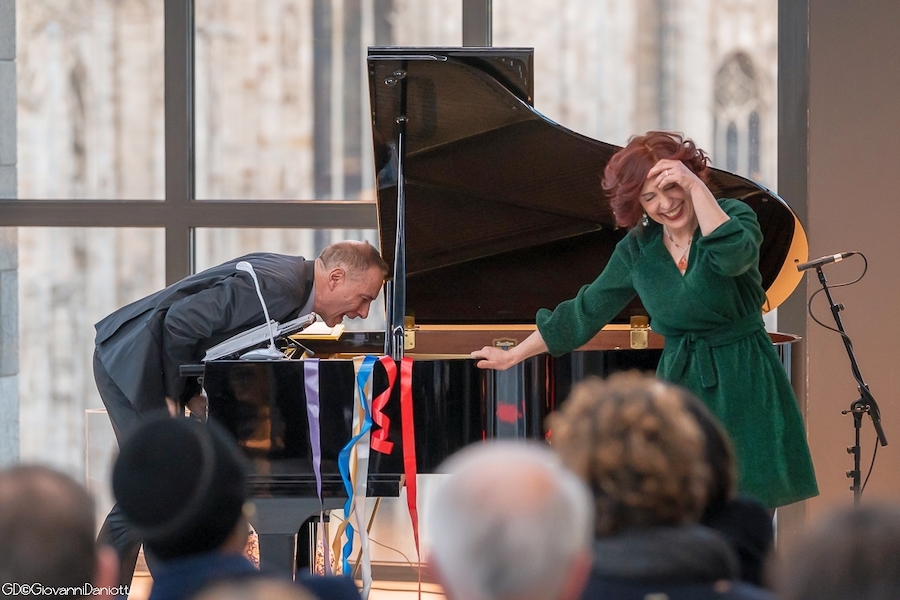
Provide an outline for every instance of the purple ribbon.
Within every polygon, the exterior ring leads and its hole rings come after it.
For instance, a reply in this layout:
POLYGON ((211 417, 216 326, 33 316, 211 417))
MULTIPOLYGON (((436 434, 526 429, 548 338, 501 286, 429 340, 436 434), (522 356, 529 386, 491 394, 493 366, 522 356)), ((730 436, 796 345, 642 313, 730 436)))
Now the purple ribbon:
MULTIPOLYGON (((320 503, 320 531, 324 534, 324 507, 322 489, 321 462, 320 417, 319 359, 309 358, 304 360, 304 377, 309 433, 309 437, 312 453, 313 468, 316 480, 317 495, 320 503)), ((325 573, 330 575, 331 569, 327 539, 323 539, 324 565, 325 573)))

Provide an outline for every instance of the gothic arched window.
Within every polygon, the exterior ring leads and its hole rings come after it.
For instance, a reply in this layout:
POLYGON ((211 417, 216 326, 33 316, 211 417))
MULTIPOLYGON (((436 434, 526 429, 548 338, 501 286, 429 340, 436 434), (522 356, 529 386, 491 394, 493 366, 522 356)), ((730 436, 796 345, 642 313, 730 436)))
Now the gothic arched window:
POLYGON ((760 171, 760 123, 758 111, 754 111, 749 115, 748 134, 748 172, 751 177, 757 178, 760 171))
POLYGON ((715 79, 715 125, 716 137, 713 152, 713 158, 715 163, 724 165, 727 170, 741 174, 757 180, 761 178, 760 160, 762 103, 759 83, 753 63, 746 54, 736 53, 726 60, 717 73, 715 79))
POLYGON ((726 135, 726 164, 725 168, 729 171, 736 172, 738 169, 738 137, 737 128, 733 122, 728 124, 726 135))

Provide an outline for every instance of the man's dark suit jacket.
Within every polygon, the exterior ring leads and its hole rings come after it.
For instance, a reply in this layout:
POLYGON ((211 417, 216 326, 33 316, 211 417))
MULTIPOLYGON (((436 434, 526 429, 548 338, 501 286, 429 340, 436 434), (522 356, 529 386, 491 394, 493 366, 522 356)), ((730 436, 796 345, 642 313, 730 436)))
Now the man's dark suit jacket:
POLYGON ((183 401, 187 382, 179 373, 180 365, 200 362, 208 348, 236 334, 263 323, 265 318, 250 274, 236 269, 236 263, 244 259, 254 267, 271 318, 279 322, 296 318, 313 291, 315 261, 301 257, 255 252, 188 277, 154 294, 121 308, 96 324, 96 345, 98 357, 111 377, 137 410, 142 413, 166 408, 165 397, 183 401))

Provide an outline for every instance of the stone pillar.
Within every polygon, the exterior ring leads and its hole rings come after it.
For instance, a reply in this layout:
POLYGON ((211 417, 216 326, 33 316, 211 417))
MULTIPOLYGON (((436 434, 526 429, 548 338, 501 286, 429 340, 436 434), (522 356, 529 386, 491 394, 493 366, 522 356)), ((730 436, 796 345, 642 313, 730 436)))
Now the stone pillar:
MULTIPOLYGON (((18 341, 17 231, 13 227, 0 228, 0 466, 17 462, 19 457, 18 341)), ((15 52, 16 48, 15 29, 15 0, 0 0, 0 198, 8 199, 16 197, 16 112, 17 108, 15 52)))

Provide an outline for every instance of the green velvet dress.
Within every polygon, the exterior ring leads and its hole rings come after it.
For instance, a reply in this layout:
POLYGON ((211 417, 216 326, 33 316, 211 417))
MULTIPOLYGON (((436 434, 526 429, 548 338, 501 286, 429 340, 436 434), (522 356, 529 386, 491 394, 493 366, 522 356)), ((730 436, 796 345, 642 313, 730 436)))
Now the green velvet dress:
POLYGON ((641 234, 635 228, 618 244, 605 269, 594 282, 583 287, 574 298, 560 303, 553 312, 542 308, 535 319, 551 354, 556 356, 580 347, 620 312, 637 293, 651 318, 651 328, 665 337, 665 346, 657 372, 658 377, 688 388, 704 401, 730 434, 737 458, 739 490, 774 508, 816 495, 818 491, 804 428, 792 387, 764 326, 761 314, 764 297, 758 265, 762 235, 754 212, 746 203, 726 198, 719 203, 731 219, 705 237, 697 230, 692 243, 686 273, 682 275, 662 241, 662 226, 651 221, 641 234))

